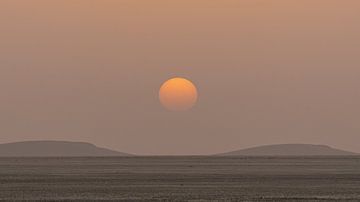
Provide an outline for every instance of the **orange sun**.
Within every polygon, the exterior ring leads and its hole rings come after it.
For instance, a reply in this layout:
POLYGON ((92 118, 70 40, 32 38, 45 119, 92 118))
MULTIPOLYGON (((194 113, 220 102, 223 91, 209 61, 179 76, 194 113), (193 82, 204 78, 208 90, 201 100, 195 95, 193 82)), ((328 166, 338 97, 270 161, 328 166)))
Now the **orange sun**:
POLYGON ((177 77, 169 80, 164 83, 161 87, 159 93, 159 97, 160 101, 164 107, 170 110, 175 111, 182 111, 187 110, 191 108, 196 104, 198 97, 198 93, 196 88, 194 84, 190 81, 184 78, 177 77))

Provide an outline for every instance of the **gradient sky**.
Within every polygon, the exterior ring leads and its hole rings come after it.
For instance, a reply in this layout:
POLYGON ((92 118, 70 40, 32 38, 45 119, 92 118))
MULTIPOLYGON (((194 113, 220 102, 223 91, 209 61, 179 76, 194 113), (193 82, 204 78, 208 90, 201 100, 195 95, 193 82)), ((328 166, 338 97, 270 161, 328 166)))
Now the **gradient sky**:
POLYGON ((356 0, 213 0, 183 0, 179 1, 157 0, 63 0, 0 0, 0 135, 2 143, 27 140, 63 140, 91 142, 97 145, 135 154, 209 154, 265 144, 286 143, 303 143, 324 144, 360 153, 360 1, 356 0), (174 76, 181 76, 190 79, 198 86, 200 95, 198 104, 191 111, 176 113, 165 110, 158 101, 158 90, 162 82, 174 76))

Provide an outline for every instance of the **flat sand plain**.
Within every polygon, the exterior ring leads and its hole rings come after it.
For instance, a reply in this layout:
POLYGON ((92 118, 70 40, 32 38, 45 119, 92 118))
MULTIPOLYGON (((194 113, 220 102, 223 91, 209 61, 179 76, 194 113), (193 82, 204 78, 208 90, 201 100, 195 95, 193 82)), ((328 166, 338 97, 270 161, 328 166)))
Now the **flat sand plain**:
POLYGON ((360 201, 360 157, 349 156, 335 157, 205 157, 197 156, 165 157, 121 157, 45 158, 0 158, 0 200, 33 200, 84 201, 94 200, 115 201, 332 201, 360 201))

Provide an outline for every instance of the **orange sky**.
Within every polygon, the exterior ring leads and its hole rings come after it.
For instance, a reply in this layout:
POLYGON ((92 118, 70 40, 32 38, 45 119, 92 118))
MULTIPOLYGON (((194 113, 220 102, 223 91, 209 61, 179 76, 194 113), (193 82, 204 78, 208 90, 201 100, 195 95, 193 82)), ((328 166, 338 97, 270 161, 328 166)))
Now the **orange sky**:
POLYGON ((1 142, 47 139, 85 141, 126 152, 141 154, 208 154, 264 144, 283 143, 305 143, 324 144, 359 152, 360 130, 360 78, 360 2, 356 0, 305 0, 301 1, 283 0, 212 1, 204 0, 167 1, 127 0, 87 0, 49 1, 1 0, 0 7, 0 125, 1 142), (191 111, 178 113, 169 112, 163 109, 158 100, 158 90, 163 82, 173 76, 181 76, 191 79, 199 88, 199 102, 191 111))

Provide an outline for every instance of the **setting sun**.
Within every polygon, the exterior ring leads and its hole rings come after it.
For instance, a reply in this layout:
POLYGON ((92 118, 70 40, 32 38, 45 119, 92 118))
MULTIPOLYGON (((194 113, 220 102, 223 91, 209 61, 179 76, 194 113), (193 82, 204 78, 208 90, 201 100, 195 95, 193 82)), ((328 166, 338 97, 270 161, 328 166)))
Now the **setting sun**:
POLYGON ((161 87, 159 93, 159 97, 160 101, 164 107, 170 110, 175 111, 182 111, 187 110, 191 108, 196 104, 198 96, 198 93, 196 88, 194 84, 190 81, 184 78, 182 78, 176 77, 178 78, 173 78, 165 82, 161 87))

